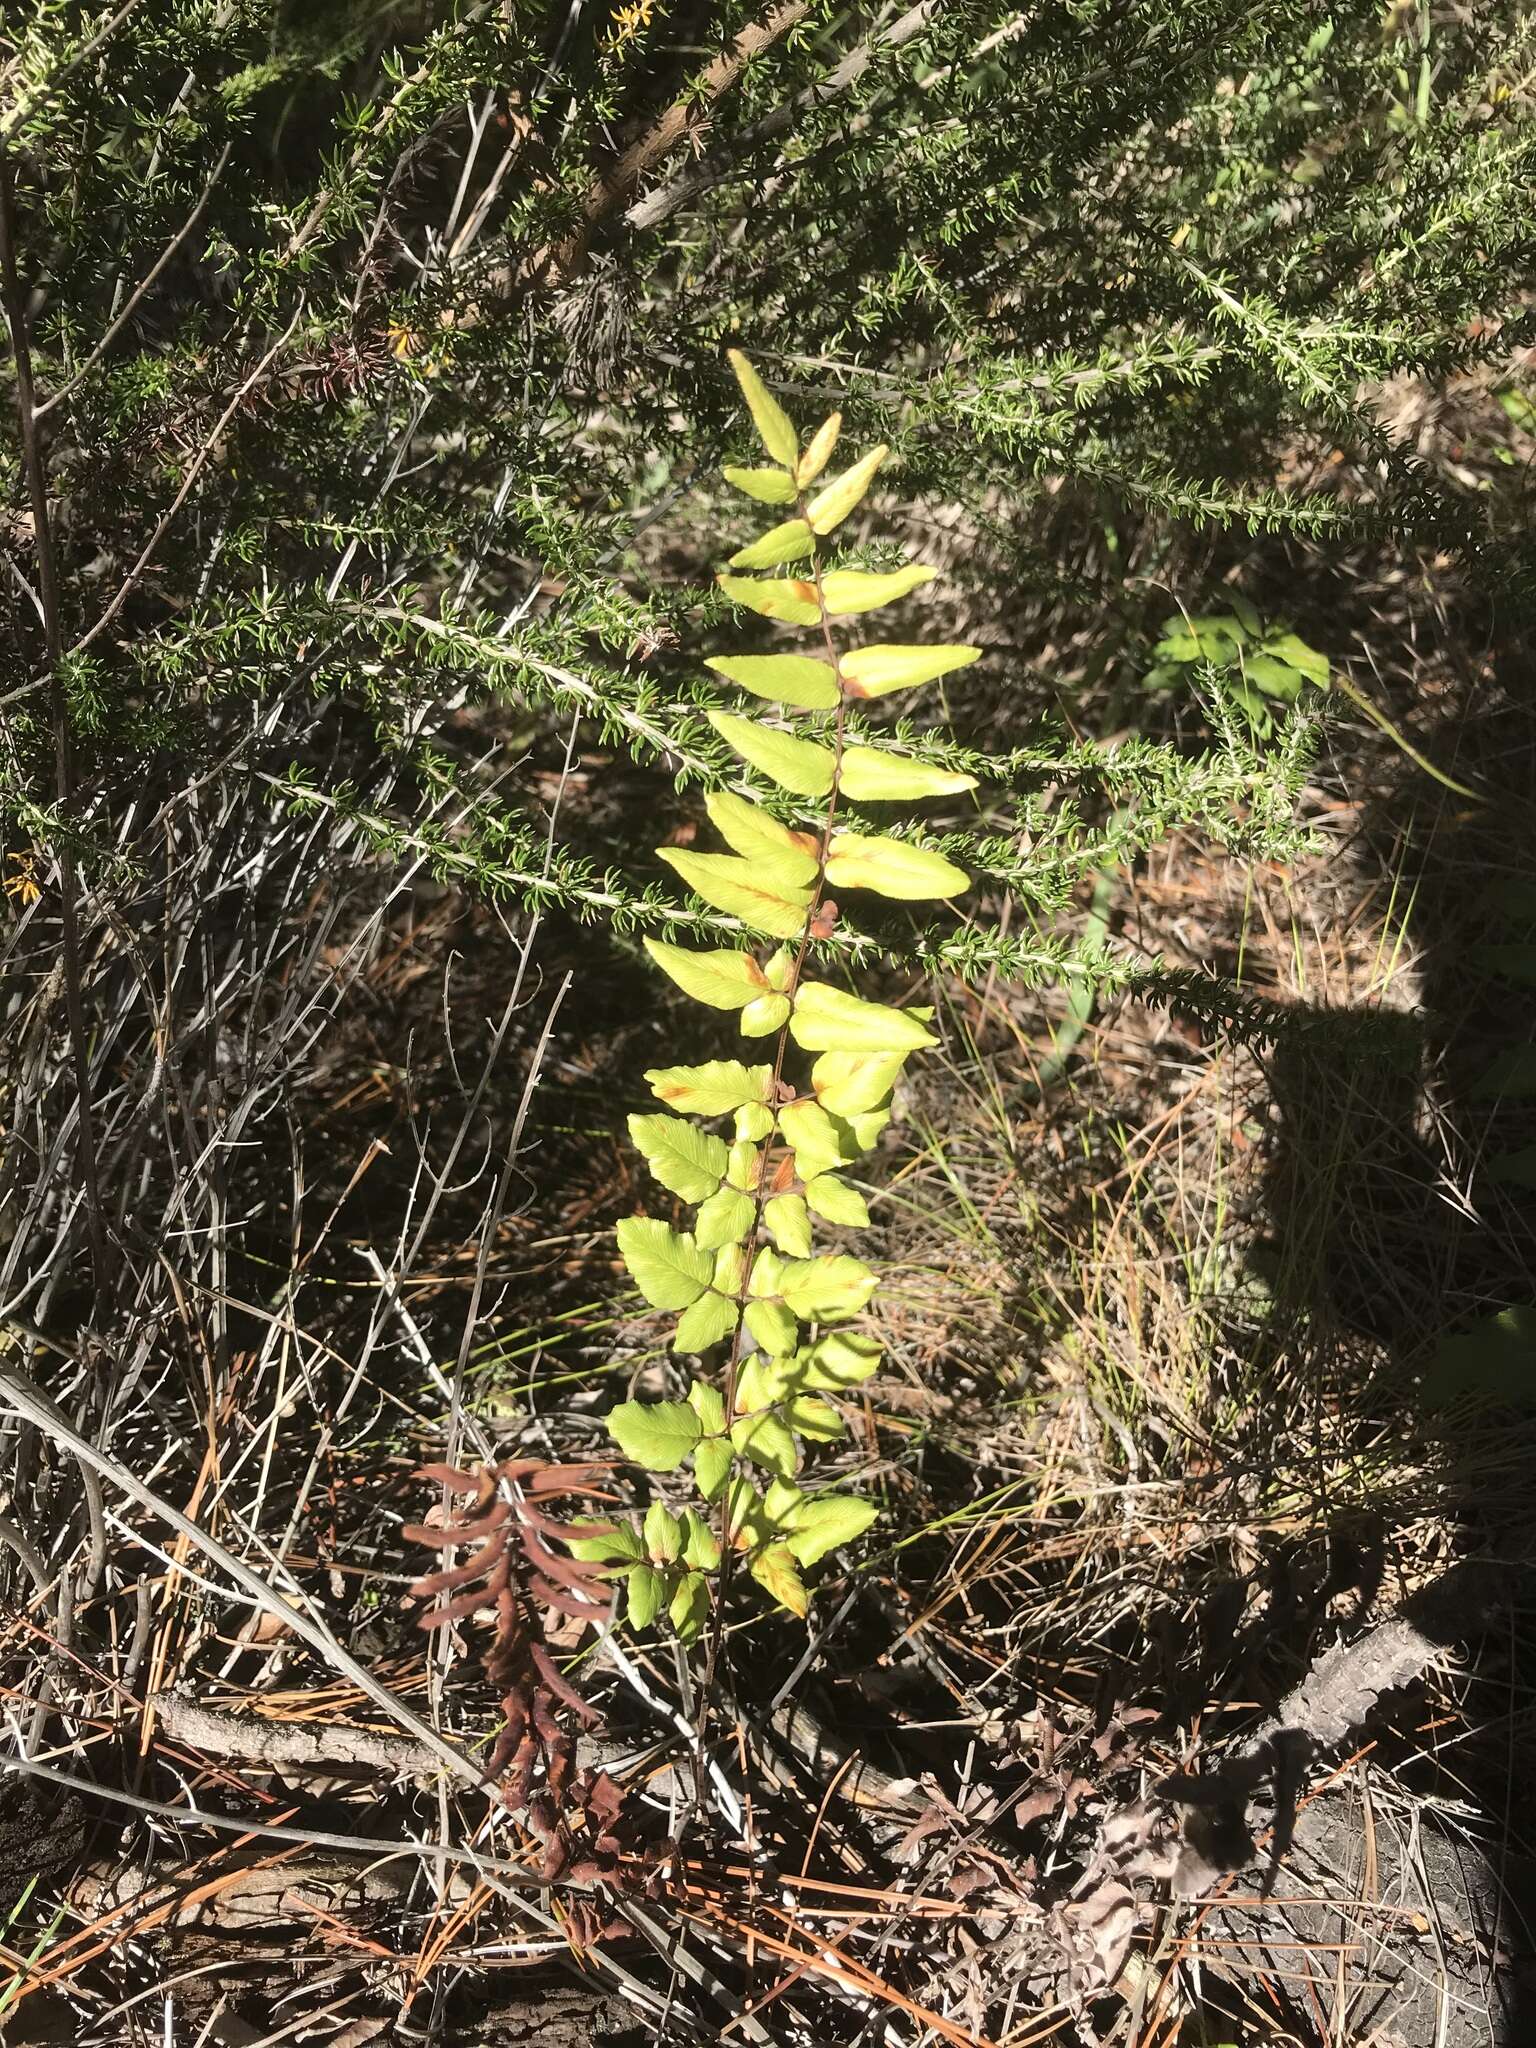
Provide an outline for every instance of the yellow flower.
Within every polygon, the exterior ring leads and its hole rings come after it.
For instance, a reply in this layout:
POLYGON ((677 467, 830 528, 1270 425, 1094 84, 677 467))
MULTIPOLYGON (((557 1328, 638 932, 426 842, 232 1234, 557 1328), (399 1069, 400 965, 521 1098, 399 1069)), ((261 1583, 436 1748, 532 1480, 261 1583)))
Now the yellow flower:
POLYGON ((41 898, 42 891, 35 874, 35 860, 32 854, 12 853, 8 857, 14 871, 5 876, 2 884, 5 894, 19 903, 24 908, 41 898))
POLYGON ((623 5, 614 10, 607 39, 609 51, 617 51, 636 38, 652 21, 656 0, 632 0, 632 4, 623 5))

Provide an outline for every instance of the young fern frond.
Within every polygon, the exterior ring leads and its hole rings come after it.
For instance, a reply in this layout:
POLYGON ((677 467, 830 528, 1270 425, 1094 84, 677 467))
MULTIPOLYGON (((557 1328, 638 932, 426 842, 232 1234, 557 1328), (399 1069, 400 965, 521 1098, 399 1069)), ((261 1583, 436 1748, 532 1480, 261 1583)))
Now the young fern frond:
POLYGON ((888 451, 881 445, 810 494, 839 437, 835 413, 802 450, 793 424, 741 354, 729 358, 773 468, 727 468, 726 477, 758 501, 793 510, 760 539, 738 550, 717 580, 729 596, 766 619, 814 629, 816 652, 717 656, 708 666, 748 693, 808 722, 813 738, 738 711, 711 710, 710 723, 745 765, 792 795, 821 803, 817 830, 793 830, 742 796, 716 791, 705 806, 729 852, 658 849, 697 896, 772 948, 698 951, 647 938, 653 960, 694 1001, 736 1014, 742 1036, 771 1041, 771 1058, 654 1069, 646 1076, 666 1113, 631 1116, 630 1133, 661 1186, 698 1209, 691 1232, 636 1216, 618 1226, 619 1251, 646 1301, 678 1314, 672 1348, 697 1357, 729 1344, 718 1384, 694 1378, 685 1401, 629 1401, 608 1417, 619 1450, 650 1473, 676 1472, 691 1460, 694 1487, 715 1521, 653 1503, 640 1531, 620 1528, 586 1539, 577 1553, 625 1578, 630 1621, 643 1626, 665 1611, 685 1641, 697 1636, 710 1612, 720 1562, 738 1552, 775 1604, 804 1617, 809 1599, 801 1572, 866 1530, 876 1509, 855 1495, 807 1491, 798 1483, 807 1445, 837 1441, 845 1427, 835 1399, 877 1370, 880 1346, 851 1327, 878 1289, 876 1271, 853 1254, 815 1250, 815 1219, 850 1228, 868 1224, 867 1204, 844 1173, 872 1147, 890 1117, 891 1092, 908 1056, 934 1042, 927 1009, 894 1009, 814 978, 806 971, 813 942, 832 937, 840 914, 831 891, 864 890, 897 902, 945 902, 971 886, 968 872, 920 839, 864 833, 842 823, 843 800, 892 803, 973 788, 971 775, 944 771, 881 745, 848 743, 849 704, 934 680, 977 659, 978 647, 848 643, 843 621, 898 600, 934 575, 924 564, 885 573, 826 566, 824 540, 863 499, 888 451), (791 1071, 800 1053, 814 1056, 804 1078, 791 1071), (728 1135, 698 1127, 728 1120, 728 1135))

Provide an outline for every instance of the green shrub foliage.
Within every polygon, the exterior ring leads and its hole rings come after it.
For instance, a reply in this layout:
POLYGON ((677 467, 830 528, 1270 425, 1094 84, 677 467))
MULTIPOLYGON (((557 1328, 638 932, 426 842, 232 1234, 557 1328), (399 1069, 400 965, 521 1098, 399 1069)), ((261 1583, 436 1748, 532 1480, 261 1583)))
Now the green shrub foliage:
MULTIPOLYGON (((1024 904, 1032 929, 917 921, 901 942, 906 957, 967 972, 1049 978, 1070 952, 1053 923, 1082 880, 1194 822, 1246 853, 1282 853, 1304 716, 1265 759, 1223 740, 1205 756, 1140 739, 1109 752, 1056 723, 1062 648, 1089 646, 1086 674, 1136 685, 1177 598, 1196 617, 1232 609, 1217 580, 1254 534, 1337 555, 1381 536, 1460 554, 1512 595, 1528 576, 1529 530, 1388 433, 1375 399, 1385 384, 1503 362, 1531 333, 1522 291, 1533 130, 1523 86, 1535 28, 1447 10, 1198 1, 908 9, 886 26, 833 7, 579 10, 558 26, 544 7, 200 5, 150 0, 123 14, 48 3, 11 24, 0 113, 14 194, 17 302, 30 330, 57 575, 60 658, 46 655, 30 503, 17 461, 9 513, 20 575, 0 590, 22 666, 6 683, 0 801, 18 858, 76 836, 97 885, 151 871, 160 841, 128 818, 143 793, 187 789, 232 755, 253 817, 307 805, 326 843, 424 865, 501 897, 682 943, 723 931, 712 909, 680 905, 590 844, 546 831, 519 788, 490 773, 457 708, 497 700, 706 787, 732 771, 732 743, 678 645, 686 578, 630 574, 658 515, 696 555, 718 516, 715 480, 791 512, 775 462, 719 480, 730 403, 718 349, 742 332, 768 338, 767 382, 798 364, 805 386, 891 438, 909 498, 950 507, 966 538, 950 595, 981 616, 1000 592, 1018 613, 994 684, 1008 712, 929 765, 982 779, 1009 811, 949 850, 955 863, 1024 904), (60 788, 55 708, 67 722, 75 762, 60 788), (1196 528, 1231 545, 1190 550, 1196 528)), ((809 711, 825 681, 806 668, 781 687, 809 711)), ((760 550, 804 544, 791 516, 760 550)), ((840 942, 856 961, 876 951, 850 926, 840 942)))

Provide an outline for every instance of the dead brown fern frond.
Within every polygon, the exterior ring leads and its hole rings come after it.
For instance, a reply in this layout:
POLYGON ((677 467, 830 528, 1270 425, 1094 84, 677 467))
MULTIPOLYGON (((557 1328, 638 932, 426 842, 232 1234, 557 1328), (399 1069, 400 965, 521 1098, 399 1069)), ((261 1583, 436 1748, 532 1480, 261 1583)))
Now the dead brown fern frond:
MULTIPOLYGON (((410 1587, 411 1596, 432 1603, 418 1620, 428 1633, 491 1612, 492 1634, 482 1667, 501 1694, 502 1724, 487 1764, 486 1781, 497 1782, 509 1805, 529 1808, 546 1840, 573 1792, 583 1811, 591 1804, 591 1788, 576 1784, 576 1736, 559 1718, 563 1710, 590 1727, 598 1716, 560 1673, 546 1636, 545 1617, 552 1615, 597 1622, 608 1612, 608 1592, 601 1567, 573 1559, 560 1546, 579 1531, 546 1511, 556 1501, 604 1502, 607 1498, 594 1482, 609 1468, 601 1465, 553 1465, 534 1459, 515 1459, 473 1472, 440 1463, 422 1467, 417 1477, 466 1499, 463 1508, 437 1511, 435 1520, 402 1528, 404 1539, 442 1551, 475 1545, 465 1561, 421 1576, 410 1587), (542 1762, 545 1777, 535 1799, 533 1774, 542 1762)), ((594 1533, 589 1520, 578 1533, 594 1533)))

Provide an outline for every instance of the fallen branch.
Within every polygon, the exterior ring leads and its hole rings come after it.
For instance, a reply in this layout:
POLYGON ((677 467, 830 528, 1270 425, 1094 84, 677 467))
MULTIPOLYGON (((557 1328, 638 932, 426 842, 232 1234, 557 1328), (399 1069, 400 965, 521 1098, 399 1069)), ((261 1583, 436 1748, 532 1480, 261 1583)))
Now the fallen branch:
POLYGON ((340 1723, 318 1724, 279 1721, 205 1706, 176 1691, 161 1691, 151 1696, 148 1706, 171 1739, 203 1752, 271 1768, 327 1768, 337 1766, 360 1766, 394 1777, 436 1778, 443 1767, 435 1751, 408 1736, 383 1733, 340 1723))
POLYGON ((1441 1652, 1442 1646, 1401 1615, 1376 1627, 1352 1644, 1339 1644, 1319 1657, 1278 1709, 1221 1768, 1206 1775, 1179 1774, 1162 1785, 1162 1798, 1185 1809, 1184 1845, 1171 1874, 1175 1892, 1186 1900, 1202 1898, 1219 1878, 1245 1865, 1254 1850, 1246 1819, 1249 1802, 1265 1779, 1275 1783, 1277 1808, 1270 1870, 1277 1868, 1290 1843, 1295 1804, 1305 1770, 1315 1756, 1340 1745, 1362 1725, 1384 1695, 1420 1678, 1441 1652))
MULTIPOLYGON (((284 1596, 201 1526, 170 1504, 70 1425, 25 1374, 9 1361, 0 1360, 0 1405, 32 1422, 41 1432, 67 1448, 79 1463, 105 1478, 140 1505, 182 1535, 229 1578, 247 1602, 278 1619, 314 1649, 338 1675, 348 1679, 428 1749, 448 1775, 472 1790, 481 1790, 484 1777, 474 1762, 442 1737, 340 1645, 299 1594, 284 1596)), ((0 1768, 20 1767, 0 1758, 0 1768)))
MULTIPOLYGON (((1024 1976, 1033 1993, 1062 1998, 1072 2007, 1113 1990, 1128 1999, 1144 1999, 1158 1974, 1135 1946, 1153 1909, 1136 1887, 1167 1885, 1184 1902, 1205 1901, 1231 1873, 1250 1867, 1257 1853, 1249 1818, 1250 1801, 1267 1781, 1275 1790, 1268 1856, 1270 1879, 1290 1847, 1308 1764, 1354 1737, 1383 1696, 1420 1678, 1443 1652, 1452 1629, 1466 1627, 1475 1599, 1441 1629, 1400 1615, 1322 1654, 1272 1715, 1234 1752, 1208 1773, 1181 1773, 1164 1780, 1152 1796, 1122 1804, 1104 1815, 1093 1854, 1068 1896, 1055 1902, 1023 1935, 1024 1976)), ((1446 1601, 1432 1592, 1415 1604, 1415 1612, 1446 1601)))

